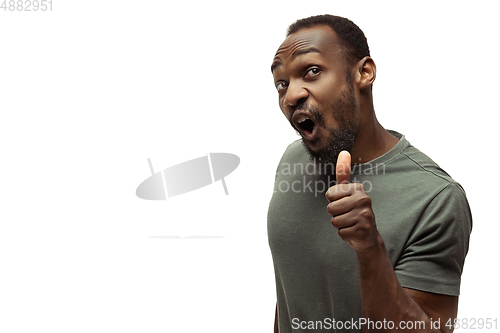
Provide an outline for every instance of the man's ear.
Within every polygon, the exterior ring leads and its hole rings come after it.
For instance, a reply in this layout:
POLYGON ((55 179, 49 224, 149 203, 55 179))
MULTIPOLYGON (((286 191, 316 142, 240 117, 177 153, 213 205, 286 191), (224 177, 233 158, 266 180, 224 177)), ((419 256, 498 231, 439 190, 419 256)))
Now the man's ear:
POLYGON ((375 63, 371 57, 367 56, 358 62, 355 68, 355 81, 358 86, 360 90, 369 87, 374 83, 376 76, 376 67, 375 63))

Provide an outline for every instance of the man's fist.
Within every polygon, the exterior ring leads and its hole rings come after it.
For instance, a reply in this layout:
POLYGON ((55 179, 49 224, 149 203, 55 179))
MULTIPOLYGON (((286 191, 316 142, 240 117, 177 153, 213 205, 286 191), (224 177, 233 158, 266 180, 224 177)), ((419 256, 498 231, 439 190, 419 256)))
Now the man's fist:
POLYGON ((347 151, 342 151, 338 157, 336 168, 336 175, 337 185, 330 187, 326 193, 326 197, 330 202, 327 208, 329 214, 332 215, 331 223, 338 231, 339 236, 350 244, 356 251, 364 251, 376 245, 379 236, 376 228, 375 219, 372 209, 371 203, 371 199, 367 194, 362 184, 356 183, 350 183, 351 157, 347 151))

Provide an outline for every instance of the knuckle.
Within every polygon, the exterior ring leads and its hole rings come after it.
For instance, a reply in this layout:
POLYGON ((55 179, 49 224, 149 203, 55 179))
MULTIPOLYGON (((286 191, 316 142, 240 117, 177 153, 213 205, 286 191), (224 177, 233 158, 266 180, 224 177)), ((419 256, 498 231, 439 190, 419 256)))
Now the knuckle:
POLYGON ((358 191, 366 192, 365 189, 364 185, 360 183, 355 183, 355 189, 358 191))
POLYGON ((325 195, 328 200, 331 201, 333 196, 333 191, 334 191, 333 187, 331 187, 326 191, 325 195))
POLYGON ((333 216, 331 219, 331 223, 333 227, 340 230, 343 227, 345 219, 341 216, 333 216))
POLYGON ((369 208, 365 208, 360 211, 360 216, 362 216, 364 218, 371 218, 373 214, 372 210, 369 208))
POLYGON ((368 223, 365 224, 361 226, 360 225, 360 230, 363 234, 367 234, 371 232, 372 228, 372 226, 368 223))
POLYGON ((359 203, 363 206, 371 206, 372 201, 370 197, 368 195, 364 194, 358 200, 359 203))
POLYGON ((330 215, 333 215, 334 207, 333 208, 333 203, 329 203, 327 206, 327 210, 330 215))
POLYGON ((341 238, 342 239, 344 240, 346 237, 346 231, 343 229, 338 229, 338 234, 341 238))

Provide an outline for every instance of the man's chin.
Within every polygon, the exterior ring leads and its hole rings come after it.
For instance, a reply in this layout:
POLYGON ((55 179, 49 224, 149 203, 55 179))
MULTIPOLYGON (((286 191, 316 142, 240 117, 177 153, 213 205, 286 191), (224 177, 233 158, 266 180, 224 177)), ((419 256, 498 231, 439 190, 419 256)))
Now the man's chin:
POLYGON ((356 131, 349 131, 331 130, 331 137, 318 137, 313 140, 306 140, 302 137, 302 142, 307 151, 314 162, 323 165, 332 165, 335 167, 339 153, 343 150, 351 151, 356 137, 356 131))
POLYGON ((324 152, 325 148, 324 146, 320 144, 319 140, 310 141, 303 138, 302 139, 302 143, 308 152, 312 159, 313 158, 317 159, 320 157, 324 156, 324 152))
POLYGON ((328 145, 323 146, 318 142, 314 142, 308 141, 302 138, 302 143, 309 155, 311 160, 316 164, 322 166, 326 166, 324 167, 330 166, 334 169, 336 164, 338 153, 333 152, 329 149, 328 145))

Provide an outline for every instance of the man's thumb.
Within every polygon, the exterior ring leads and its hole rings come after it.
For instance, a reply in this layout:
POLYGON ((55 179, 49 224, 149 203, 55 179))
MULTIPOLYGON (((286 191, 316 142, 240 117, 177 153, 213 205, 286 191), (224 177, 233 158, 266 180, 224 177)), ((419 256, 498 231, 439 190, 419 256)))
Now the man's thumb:
POLYGON ((337 184, 347 184, 350 182, 351 162, 351 157, 350 153, 344 150, 339 153, 336 166, 336 180, 337 184))

